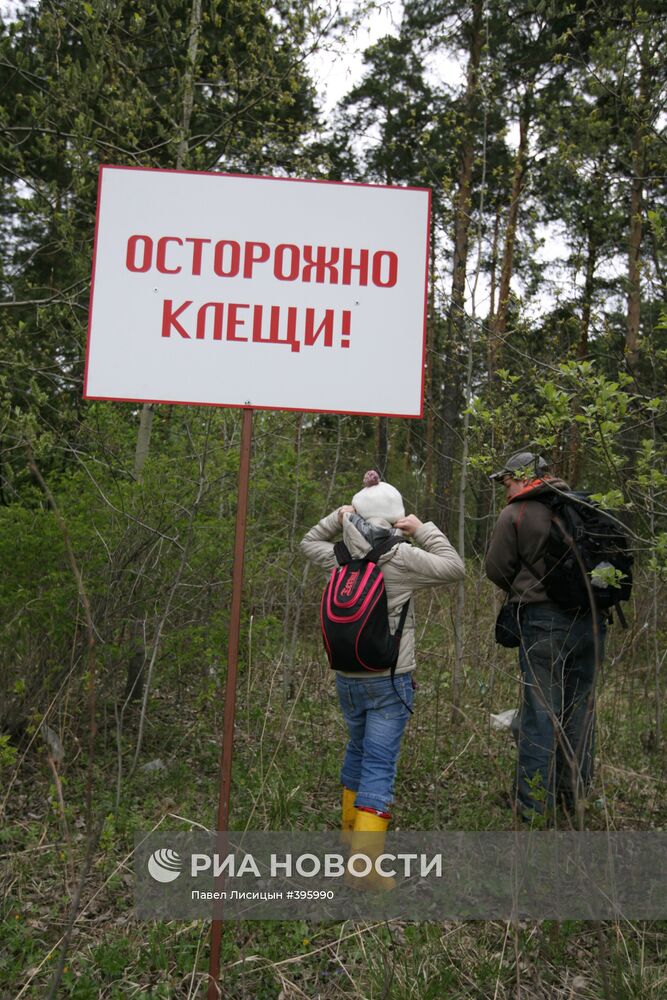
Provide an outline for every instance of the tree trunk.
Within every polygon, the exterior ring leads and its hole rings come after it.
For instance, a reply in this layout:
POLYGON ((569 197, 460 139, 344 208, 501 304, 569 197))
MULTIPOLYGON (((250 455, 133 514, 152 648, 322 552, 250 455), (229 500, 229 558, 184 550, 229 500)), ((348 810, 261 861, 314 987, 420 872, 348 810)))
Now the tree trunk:
POLYGON ((441 409, 441 431, 439 449, 437 455, 436 502, 437 522, 445 533, 450 534, 450 522, 453 510, 452 499, 454 467, 458 441, 458 426, 461 409, 461 391, 456 367, 458 360, 453 352, 447 352, 445 361, 446 369, 443 388, 443 401, 441 409))
POLYGON ((437 380, 440 369, 439 361, 436 350, 435 313, 435 277, 436 249, 435 236, 432 232, 431 236, 430 259, 430 280, 428 312, 426 367, 424 393, 426 412, 425 495, 423 510, 426 517, 430 519, 435 516, 435 507, 433 503, 433 465, 434 443, 434 417, 437 405, 437 380))
MULTIPOLYGON (((636 106, 634 110, 635 127, 632 139, 628 258, 627 293, 627 316, 625 346, 625 356, 626 364, 638 390, 640 352, 641 296, 641 247, 643 235, 643 219, 645 208, 643 192, 646 168, 646 118, 649 100, 648 95, 650 69, 649 34, 645 29, 641 44, 639 92, 636 106)), ((624 468, 623 475, 626 481, 634 476, 640 433, 639 415, 632 404, 628 415, 630 420, 623 435, 624 468)), ((629 526, 633 526, 634 515, 632 510, 628 518, 629 526)))
POLYGON ((407 475, 412 467, 412 452, 413 448, 412 435, 412 421, 407 421, 403 450, 404 466, 404 471, 407 475))
POLYGON ((462 148, 455 216, 454 253, 450 307, 448 312, 444 358, 444 396, 442 404, 442 427, 437 467, 436 502, 438 519, 443 530, 447 531, 452 511, 452 485, 455 455, 457 450, 461 403, 461 392, 458 368, 460 347, 463 341, 465 310, 465 289, 471 215, 471 196, 476 137, 476 121, 479 96, 479 70, 483 38, 483 0, 474 0, 472 7, 472 25, 465 100, 466 116, 466 132, 462 148))
MULTIPOLYGON (((587 235, 587 247, 586 270, 582 304, 579 338, 577 346, 577 359, 582 361, 588 359, 589 347, 589 335, 598 247, 594 237, 592 225, 589 225, 587 235)), ((572 487, 577 487, 580 471, 580 425, 576 420, 572 419, 567 442, 567 455, 562 475, 572 487)), ((576 403, 573 412, 573 419, 580 411, 580 405, 576 403)))
POLYGON ((147 403, 143 405, 140 415, 140 422, 137 437, 134 466, 134 477, 137 482, 141 480, 144 466, 149 450, 153 419, 154 415, 154 404, 147 403))
MULTIPOLYGON (((469 446, 470 403, 472 398, 472 386, 474 351, 474 327, 471 321, 469 330, 464 401, 465 403, 463 423, 461 467, 459 482, 458 503, 457 545, 459 556, 465 561, 466 490, 467 486, 467 473, 469 446)), ((465 604, 465 580, 460 580, 457 587, 455 619, 455 656, 452 677, 452 722, 461 721, 460 708, 463 673, 463 635, 465 604)))
MULTIPOLYGON (((184 75, 181 126, 176 158, 176 169, 181 170, 186 165, 188 154, 188 139, 194 99, 194 77, 201 26, 201 0, 193 0, 191 12, 186 70, 184 75)), ((141 478, 143 469, 149 450, 154 412, 154 404, 144 404, 142 408, 135 452, 134 475, 138 482, 141 478)))
MULTIPOLYGON (((489 308, 486 321, 487 347, 487 380, 490 388, 494 385, 498 364, 495 352, 495 341, 493 330, 495 319, 497 284, 498 252, 501 215, 501 208, 498 204, 495 214, 490 261, 490 275, 489 308)), ((488 545, 490 524, 492 520, 494 506, 493 499, 493 486, 485 475, 479 481, 476 496, 477 527, 475 533, 475 552, 483 556, 488 545)))
POLYGON ((388 457, 388 419, 385 417, 379 417, 377 423, 376 446, 376 460, 379 473, 384 478, 386 474, 388 457))
POLYGON ((642 43, 639 100, 636 118, 637 122, 632 143, 632 176, 630 196, 627 321, 625 347, 626 360, 631 372, 635 371, 639 358, 640 313, 641 299, 641 246, 643 231, 643 213, 644 209, 643 190, 645 179, 645 151, 646 133, 644 117, 647 103, 648 75, 648 33, 645 32, 642 43))
POLYGON ((473 170, 476 141, 476 116, 478 100, 479 70, 482 42, 482 20, 483 6, 481 0, 477 0, 473 5, 473 29, 468 70, 465 102, 466 108, 466 135, 462 150, 455 218, 454 252, 450 312, 450 321, 455 325, 458 333, 463 330, 466 274, 471 216, 471 197, 473 170))
MULTIPOLYGON (((184 75, 181 127, 176 158, 176 169, 183 169, 187 161, 188 149, 188 139, 194 99, 194 77, 201 26, 201 0, 192 0, 186 71, 184 75)), ((145 648, 143 640, 143 630, 132 627, 130 631, 130 648, 126 684, 126 699, 132 701, 142 699, 145 680, 144 665, 145 661, 145 648)), ((134 477, 137 482, 141 481, 144 465, 149 453, 153 420, 155 409, 154 404, 146 403, 142 407, 135 451, 134 477)))
POLYGON ((532 110, 532 83, 527 89, 521 105, 519 121, 520 138, 515 160, 510 202, 507 221, 498 294, 498 305, 491 327, 489 367, 492 373, 497 369, 501 349, 506 335, 508 310, 513 270, 514 252, 519 211, 525 177, 529 129, 532 110))
POLYGON ((597 265, 597 254, 598 248, 593 235, 592 225, 588 230, 586 271, 582 305, 579 343, 577 349, 577 356, 578 360, 584 360, 588 357, 590 324, 593 298, 595 273, 597 265))
MULTIPOLYGON (((497 277, 498 255, 499 236, 501 209, 499 204, 495 212, 494 226, 491 250, 490 271, 489 308, 487 318, 487 324, 491 329, 495 314, 495 304, 497 288, 497 277)), ((490 350, 491 339, 489 341, 489 373, 493 370, 491 365, 490 350)))
POLYGON ((129 650, 124 698, 126 703, 141 701, 143 697, 144 685, 145 647, 143 639, 143 630, 141 622, 134 620, 129 624, 129 650))
MULTIPOLYGON (((496 305, 496 281, 500 220, 500 210, 496 216, 492 252, 491 295, 488 322, 488 353, 487 358, 488 378, 492 401, 496 373, 501 361, 501 352, 507 329, 507 321, 519 210, 525 177, 529 132, 532 110, 532 82, 527 88, 521 105, 519 117, 519 145, 516 153, 498 289, 498 300, 496 305)), ((480 485, 477 539, 477 547, 480 552, 485 551, 488 540, 488 514, 493 508, 493 488, 487 479, 480 485)))
POLYGON ((288 559, 285 575, 284 610, 283 630, 284 634, 284 647, 288 653, 283 662, 282 690, 283 694, 283 713, 286 702, 292 699, 294 694, 293 681, 293 656, 295 648, 290 642, 290 626, 294 616, 292 610, 293 606, 301 602, 301 593, 297 594, 293 603, 293 591, 292 582, 295 575, 295 567, 297 556, 297 548, 296 544, 300 498, 300 491, 299 487, 301 466, 303 413, 298 413, 296 417, 294 442, 295 460, 295 480, 292 515, 287 541, 288 559))

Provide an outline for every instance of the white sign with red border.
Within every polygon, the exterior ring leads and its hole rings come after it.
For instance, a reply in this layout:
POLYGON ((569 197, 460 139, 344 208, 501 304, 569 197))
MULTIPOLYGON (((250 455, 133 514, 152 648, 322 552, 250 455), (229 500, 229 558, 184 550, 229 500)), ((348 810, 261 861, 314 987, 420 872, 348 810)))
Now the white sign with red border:
POLYGON ((84 395, 90 399, 218 405, 415 417, 422 416, 430 207, 429 189, 104 166, 100 170, 97 219, 84 395))

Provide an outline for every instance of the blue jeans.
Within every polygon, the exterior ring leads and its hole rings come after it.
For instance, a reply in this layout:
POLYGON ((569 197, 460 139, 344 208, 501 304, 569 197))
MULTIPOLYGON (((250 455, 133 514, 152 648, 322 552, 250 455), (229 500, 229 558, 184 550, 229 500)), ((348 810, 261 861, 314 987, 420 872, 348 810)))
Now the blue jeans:
POLYGON ((397 764, 402 735, 409 716, 408 710, 401 699, 412 708, 413 690, 412 673, 394 675, 395 691, 389 676, 349 678, 336 673, 336 683, 340 706, 348 728, 349 738, 340 777, 341 783, 357 793, 355 807, 375 810, 380 813, 389 813, 393 795, 397 764))
MULTIPOLYGON (((570 810, 588 790, 593 772, 596 658, 593 616, 589 613, 568 614, 550 603, 525 605, 520 614, 522 640, 519 655, 522 678, 522 702, 517 735, 518 750, 516 792, 520 811, 533 810, 539 813, 552 809, 559 798, 570 810)), ((602 662, 606 625, 602 615, 596 617, 598 641, 598 666, 602 662)))

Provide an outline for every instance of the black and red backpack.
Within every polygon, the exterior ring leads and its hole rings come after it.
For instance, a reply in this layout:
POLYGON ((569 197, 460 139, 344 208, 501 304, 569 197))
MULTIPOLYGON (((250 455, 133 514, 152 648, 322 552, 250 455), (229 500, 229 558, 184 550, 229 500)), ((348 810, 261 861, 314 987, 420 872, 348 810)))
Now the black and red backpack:
POLYGON ((321 601, 321 624, 324 643, 331 668, 351 673, 363 673, 390 669, 392 678, 396 667, 401 637, 408 611, 409 599, 402 608, 397 629, 394 634, 390 633, 384 576, 377 564, 380 557, 396 545, 407 540, 392 535, 377 544, 362 558, 354 559, 342 541, 333 546, 338 565, 332 572, 321 601))

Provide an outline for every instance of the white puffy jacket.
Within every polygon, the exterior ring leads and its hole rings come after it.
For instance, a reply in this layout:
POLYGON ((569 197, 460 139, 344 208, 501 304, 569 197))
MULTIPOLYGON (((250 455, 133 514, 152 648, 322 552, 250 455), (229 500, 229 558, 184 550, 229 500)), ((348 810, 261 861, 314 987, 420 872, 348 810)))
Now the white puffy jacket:
MULTIPOLYGON (((442 531, 433 522, 425 522, 411 538, 418 544, 399 544, 380 557, 378 563, 384 576, 388 608, 390 631, 396 631, 401 611, 406 601, 410 600, 415 591, 425 587, 455 582, 463 578, 465 571, 463 562, 442 531)), ((334 553, 334 541, 342 532, 337 508, 309 530, 300 543, 301 552, 311 561, 329 572, 338 565, 334 553)), ((410 606, 400 644, 396 673, 405 673, 415 669, 415 627, 414 608, 410 606)), ((353 558, 361 558, 370 551, 371 545, 351 521, 349 512, 343 515, 342 537, 353 558)), ((379 518, 368 518, 369 523, 389 528, 390 523, 379 518)), ((390 670, 374 673, 373 676, 390 675, 390 670)), ((359 678, 358 672, 347 676, 359 678)))

